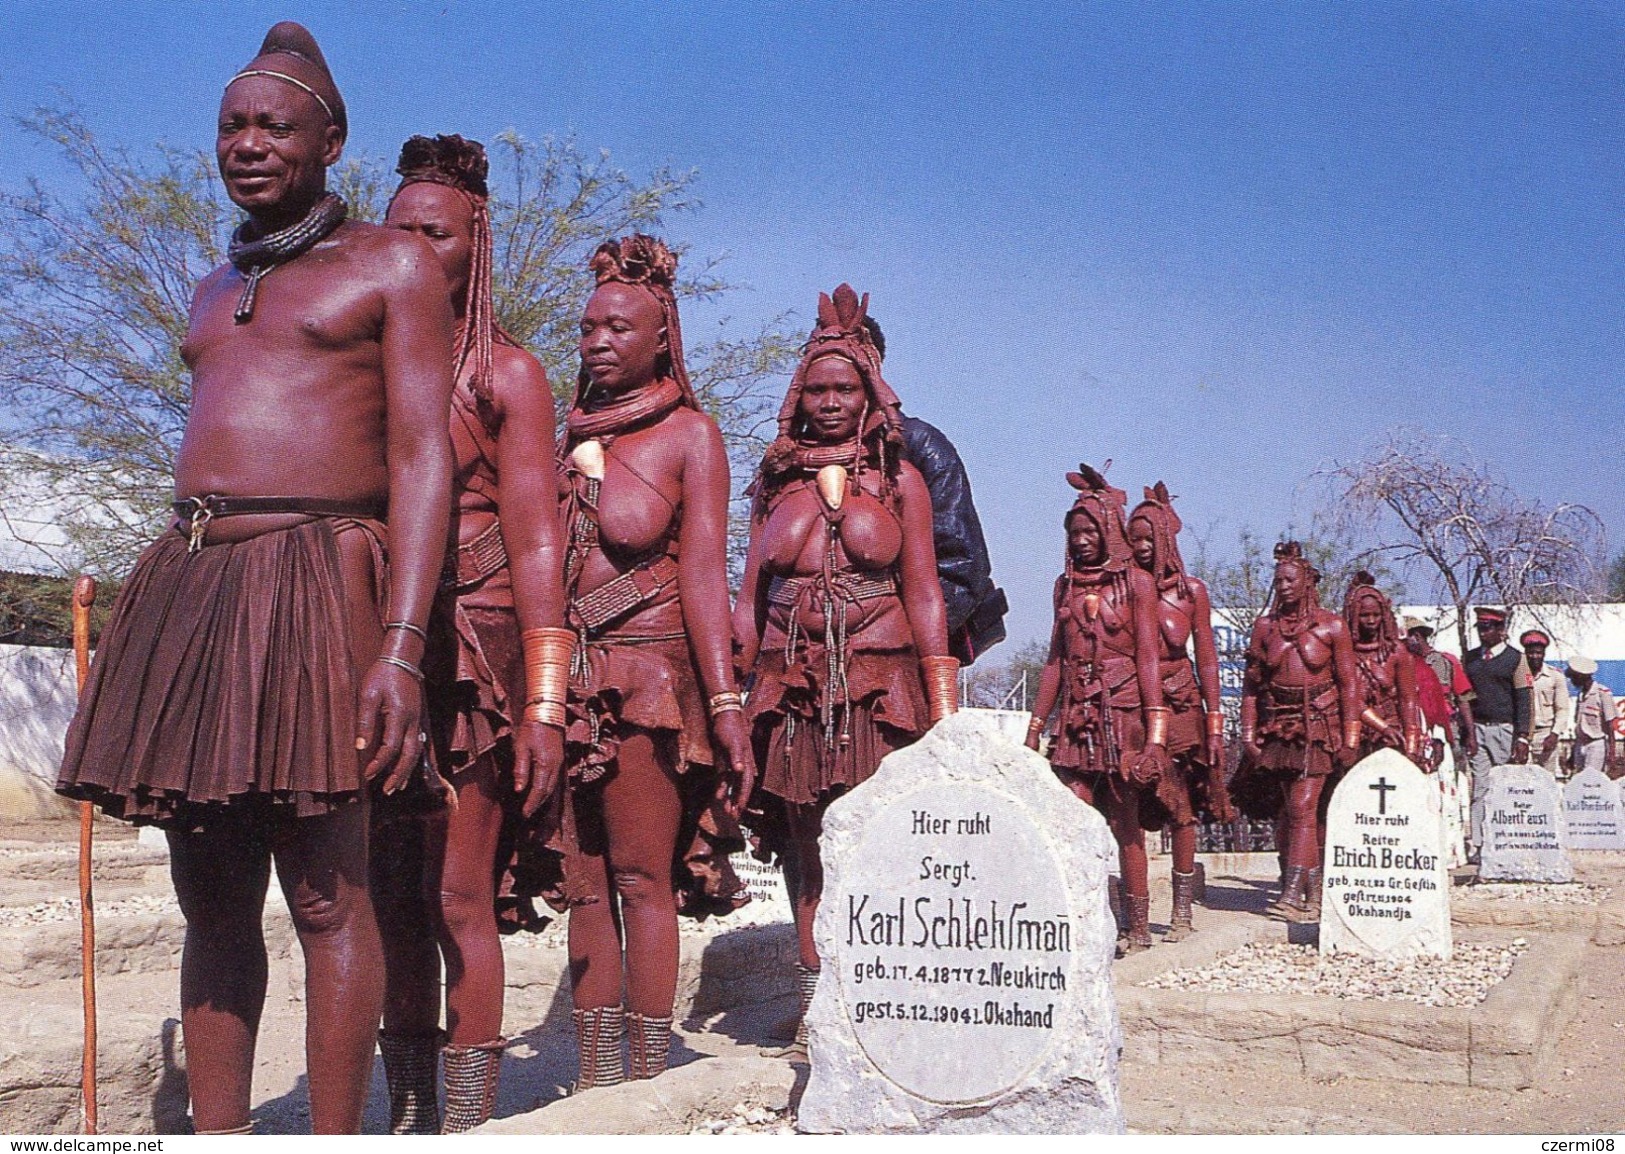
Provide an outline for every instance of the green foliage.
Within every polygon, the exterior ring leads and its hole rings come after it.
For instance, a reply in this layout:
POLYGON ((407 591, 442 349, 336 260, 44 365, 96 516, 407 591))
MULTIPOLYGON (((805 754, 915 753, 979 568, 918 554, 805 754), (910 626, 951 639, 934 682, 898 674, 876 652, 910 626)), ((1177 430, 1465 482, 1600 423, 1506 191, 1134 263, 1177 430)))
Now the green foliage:
POLYGON ((0 572, 0 644, 66 647, 72 644, 71 600, 73 582, 67 578, 5 572, 0 572))
POLYGON ((24 475, 62 495, 68 508, 64 526, 90 567, 119 573, 160 521, 170 496, 173 456, 185 424, 189 398, 188 376, 180 354, 192 288, 221 258, 231 209, 210 179, 204 156, 161 149, 139 162, 122 149, 103 147, 73 111, 44 110, 19 122, 25 131, 53 145, 83 181, 84 199, 73 203, 32 180, 25 191, 0 193, 0 376, 9 441, 0 451, 0 475, 24 475))
MULTIPOLYGON (((74 581, 70 578, 0 571, 0 644, 44 646, 66 648, 72 646, 72 596, 74 581)), ((117 592, 116 588, 100 590, 91 611, 91 636, 93 646, 117 592)))
MULTIPOLYGON (((55 495, 80 566, 121 576, 167 519, 174 463, 190 403, 189 375, 180 355, 192 290, 224 257, 225 244, 238 216, 215 178, 211 153, 163 148, 141 155, 101 144, 76 110, 46 109, 18 122, 24 131, 53 146, 79 178, 71 196, 32 180, 25 191, 0 193, 0 368, 0 419, 10 434, 0 450, 0 481, 24 477, 55 495)), ((694 172, 661 168, 640 180, 613 166, 606 152, 589 153, 568 138, 530 142, 510 130, 491 142, 494 291, 498 321, 542 360, 561 407, 575 387, 576 326, 592 286, 585 260, 600 241, 634 230, 662 230, 670 216, 695 210, 694 172)), ((740 488, 765 445, 764 432, 799 343, 780 318, 742 336, 724 330, 689 343, 687 359, 697 393, 722 428, 740 488)), ((380 220, 396 183, 389 164, 365 157, 341 162, 329 180, 361 219, 380 220)), ((680 290, 686 299, 713 299, 731 290, 712 262, 688 263, 680 290)))
POLYGON ((1607 576, 1607 600, 1614 602, 1625 601, 1625 552, 1615 556, 1609 566, 1607 576))

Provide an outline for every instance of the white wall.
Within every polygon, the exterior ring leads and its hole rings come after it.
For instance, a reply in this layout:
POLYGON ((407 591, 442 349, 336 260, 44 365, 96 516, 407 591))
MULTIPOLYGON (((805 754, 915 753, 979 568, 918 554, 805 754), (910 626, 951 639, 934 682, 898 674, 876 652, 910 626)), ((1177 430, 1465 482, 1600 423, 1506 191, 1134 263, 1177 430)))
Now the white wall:
MULTIPOLYGON (((1561 669, 1572 655, 1585 655, 1599 662, 1598 680, 1616 692, 1625 691, 1625 603, 1603 603, 1576 607, 1542 607, 1538 613, 1529 609, 1516 609, 1509 617, 1508 635, 1515 646, 1520 635, 1530 628, 1539 628, 1553 638, 1546 660, 1561 669)), ((1226 693, 1240 693, 1240 659, 1247 639, 1226 623, 1225 610, 1215 609, 1216 640, 1222 657, 1235 657, 1222 663, 1221 675, 1226 693)), ((1408 605, 1396 608, 1398 617, 1417 616, 1435 628, 1434 644, 1438 649, 1460 655, 1454 607, 1408 605)), ((1469 644, 1476 644, 1476 638, 1469 627, 1469 644)))
POLYGON ((0 645, 0 771, 22 770, 53 785, 60 766, 66 730, 74 711, 76 699, 73 654, 69 649, 0 645))
MULTIPOLYGON (((1612 689, 1625 691, 1625 603, 1602 603, 1575 607, 1541 607, 1538 612, 1528 609, 1516 609, 1509 615, 1507 636, 1515 647, 1521 634, 1530 629, 1540 629, 1551 637, 1552 643, 1546 655, 1548 663, 1565 668, 1570 657, 1583 654, 1599 663, 1598 680, 1612 689)), ((1412 616, 1420 618, 1436 628, 1433 644, 1438 649, 1460 655, 1454 607, 1405 606, 1398 609, 1399 617, 1412 616)), ((1477 643, 1469 621, 1469 645, 1477 643)))

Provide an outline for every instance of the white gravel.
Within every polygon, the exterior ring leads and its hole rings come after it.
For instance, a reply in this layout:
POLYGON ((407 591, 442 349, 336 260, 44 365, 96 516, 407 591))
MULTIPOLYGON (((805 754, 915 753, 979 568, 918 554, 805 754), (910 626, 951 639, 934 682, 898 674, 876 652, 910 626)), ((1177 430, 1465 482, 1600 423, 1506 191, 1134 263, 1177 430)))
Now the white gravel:
POLYGON ((1489 882, 1469 884, 1462 893, 1466 898, 1564 905, 1598 905, 1612 894, 1611 887, 1589 885, 1582 883, 1539 883, 1489 882))
MULTIPOLYGON (((21 858, 42 860, 59 859, 77 860, 78 842, 74 841, 28 842, 18 841, 0 842, 0 858, 11 859, 21 858)), ((94 854, 98 860, 109 857, 150 857, 155 862, 167 861, 167 851, 149 846, 128 838, 117 840, 99 838, 94 841, 94 854)))
MULTIPOLYGON (((0 927, 79 921, 79 900, 74 896, 26 906, 0 907, 0 927)), ((178 903, 172 895, 138 895, 111 901, 94 903, 97 918, 107 917, 155 915, 167 912, 179 912, 178 903)))
POLYGON ((741 1103, 735 1106, 729 1115, 701 1120, 690 1131, 690 1135, 747 1134, 796 1134, 793 1117, 788 1111, 741 1103))
MULTIPOLYGON (((688 917, 678 917, 679 931, 682 937, 708 938, 747 927, 790 923, 792 919, 788 909, 781 905, 776 907, 754 901, 728 915, 708 917, 703 923, 688 917)), ((567 945, 567 916, 547 909, 540 899, 535 899, 538 911, 553 919, 541 933, 518 932, 505 939, 511 944, 522 948, 561 949, 567 945)))
POLYGON ((1456 944, 1453 958, 1447 962, 1432 958, 1401 961, 1382 961, 1344 953, 1322 957, 1314 946, 1253 942, 1200 968, 1167 971, 1140 984, 1145 988, 1314 995, 1354 1000, 1404 1001, 1436 1006, 1468 1007, 1478 1004, 1510 971, 1517 956, 1527 948, 1526 939, 1518 938, 1508 945, 1456 944))

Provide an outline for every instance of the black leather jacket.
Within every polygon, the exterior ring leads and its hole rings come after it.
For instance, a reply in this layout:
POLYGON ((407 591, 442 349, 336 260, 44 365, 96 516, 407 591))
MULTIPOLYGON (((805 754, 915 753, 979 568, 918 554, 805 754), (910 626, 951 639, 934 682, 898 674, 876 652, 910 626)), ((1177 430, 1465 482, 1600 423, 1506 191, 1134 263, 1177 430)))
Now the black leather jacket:
POLYGON ((1005 593, 992 582, 990 560, 965 468, 951 441, 939 430, 922 419, 903 416, 904 454, 922 475, 932 500, 933 532, 939 579, 944 595, 951 652, 967 665, 1006 636, 1003 619, 1008 610, 1005 593))

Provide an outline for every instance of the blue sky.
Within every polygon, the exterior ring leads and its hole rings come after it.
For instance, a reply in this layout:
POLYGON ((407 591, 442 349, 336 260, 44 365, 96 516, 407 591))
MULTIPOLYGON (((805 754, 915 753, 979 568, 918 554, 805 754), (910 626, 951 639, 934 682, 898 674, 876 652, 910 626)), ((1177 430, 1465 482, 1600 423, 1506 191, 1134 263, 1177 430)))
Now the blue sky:
MULTIPOLYGON (((1224 549, 1244 524, 1269 537, 1311 507, 1300 482, 1327 460, 1351 457, 1396 423, 1460 436, 1531 497, 1590 503, 1617 532, 1625 523, 1622 475, 1625 228, 1625 9, 1561 4, 535 4, 126 4, 114 10, 12 0, 0 62, 0 111, 11 115, 71 93, 103 136, 129 144, 208 145, 220 87, 277 18, 301 19, 317 33, 350 106, 352 150, 388 157, 414 131, 572 133, 635 173, 665 162, 697 167, 705 207, 670 230, 747 287, 721 309, 743 324, 791 309, 810 318, 817 293, 844 279, 867 292, 889 335, 888 376, 909 409, 948 430, 968 461, 1000 580, 1011 592, 1013 640, 1047 632, 1049 584, 1060 563, 1066 468, 1113 457, 1112 480, 1131 492, 1161 477, 1171 485, 1188 526, 1224 549)), ((51 169, 48 156, 0 125, 0 182, 51 169)), ((719 316, 702 312, 685 326, 694 334, 719 316)))

